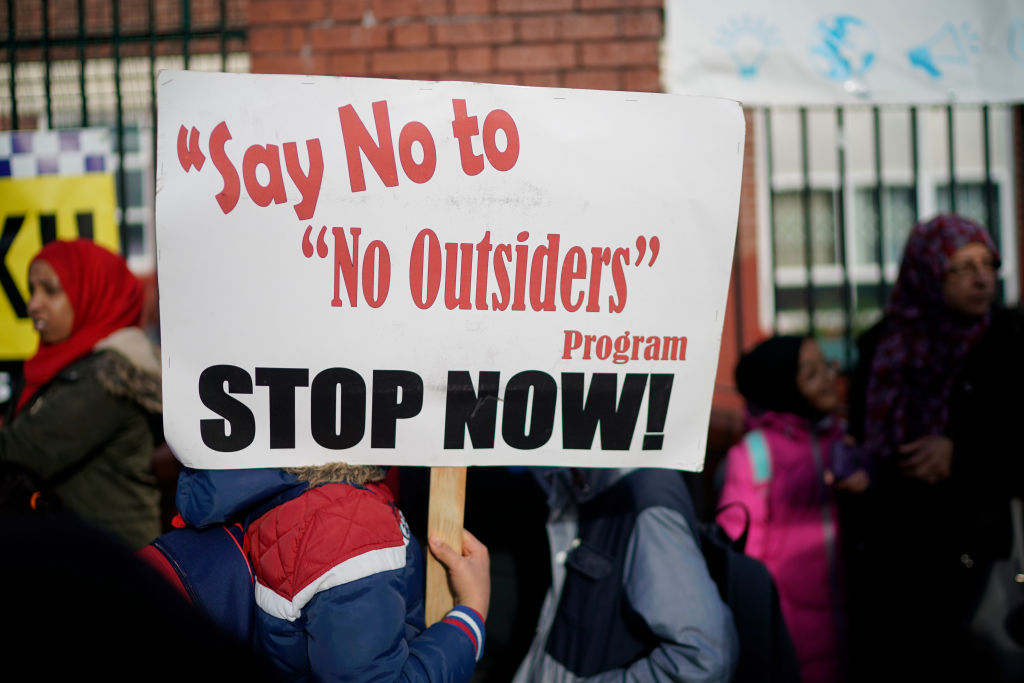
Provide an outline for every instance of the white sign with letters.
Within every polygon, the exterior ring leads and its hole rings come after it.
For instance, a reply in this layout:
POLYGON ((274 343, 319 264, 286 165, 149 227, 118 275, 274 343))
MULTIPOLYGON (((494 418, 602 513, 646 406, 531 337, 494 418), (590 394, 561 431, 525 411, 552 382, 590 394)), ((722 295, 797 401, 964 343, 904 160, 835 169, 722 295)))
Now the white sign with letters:
POLYGON ((203 468, 294 466, 340 460, 364 464, 702 467, 736 227, 744 135, 744 118, 737 102, 699 97, 388 80, 164 71, 159 76, 157 217, 165 429, 170 446, 185 465, 203 468))

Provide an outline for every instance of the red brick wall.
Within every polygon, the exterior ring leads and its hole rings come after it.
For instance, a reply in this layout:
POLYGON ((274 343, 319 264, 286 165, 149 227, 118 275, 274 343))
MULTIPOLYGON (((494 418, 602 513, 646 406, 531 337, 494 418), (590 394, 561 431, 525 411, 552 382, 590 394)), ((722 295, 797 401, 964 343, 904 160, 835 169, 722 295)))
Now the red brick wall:
POLYGON ((256 73, 295 73, 442 80, 460 80, 540 86, 646 91, 659 91, 659 52, 663 29, 662 0, 249 0, 251 70, 256 73))
MULTIPOLYGON (((663 0, 249 0, 251 70, 255 73, 288 73, 470 81, 539 86, 613 90, 660 91, 659 51, 664 32, 663 0)), ((716 453, 738 439, 742 425, 742 403, 734 389, 732 375, 739 352, 762 337, 757 325, 756 231, 752 123, 748 115, 745 165, 735 264, 725 322, 708 449, 716 453)))
POLYGON ((743 420, 743 400, 735 389, 734 374, 735 365, 742 351, 764 338, 765 334, 759 327, 758 313, 756 184, 755 165, 755 139, 752 113, 747 110, 744 162, 735 252, 731 277, 729 298, 726 310, 716 383, 714 403, 709 440, 709 452, 722 453, 741 436, 743 420))
MULTIPOLYGON (((0 2, 0 27, 6 28, 13 19, 17 40, 76 40, 82 37, 96 39, 84 46, 83 51, 85 58, 113 56, 113 44, 108 38, 116 32, 122 40, 119 46, 119 56, 148 55, 151 48, 148 36, 183 32, 186 28, 192 32, 224 28, 235 29, 245 26, 246 0, 189 0, 186 13, 185 3, 144 0, 49 0, 48 14, 44 23, 43 4, 40 0, 16 0, 12 3, 0 2)), ((72 42, 50 46, 48 55, 51 60, 79 59, 79 47, 72 42)), ((220 40, 192 38, 189 48, 191 54, 220 51, 220 40)), ((157 54, 181 54, 182 42, 159 40, 154 47, 157 54)), ((43 59, 43 49, 36 47, 18 50, 16 62, 43 59)), ((9 46, 0 47, 0 59, 10 61, 9 46)), ((231 41, 230 49, 242 47, 231 41)))

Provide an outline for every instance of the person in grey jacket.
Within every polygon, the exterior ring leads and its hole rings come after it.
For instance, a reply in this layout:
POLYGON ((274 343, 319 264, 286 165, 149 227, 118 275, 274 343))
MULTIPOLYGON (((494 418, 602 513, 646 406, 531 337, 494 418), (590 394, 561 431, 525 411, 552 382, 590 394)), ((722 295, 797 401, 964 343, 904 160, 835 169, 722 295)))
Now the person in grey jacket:
POLYGON ((679 472, 660 470, 537 468, 533 472, 547 494, 550 511, 548 529, 552 566, 552 584, 541 610, 536 638, 515 676, 514 683, 562 683, 615 681, 637 683, 729 681, 735 671, 739 645, 731 612, 720 597, 687 519, 695 519, 688 490, 679 472))

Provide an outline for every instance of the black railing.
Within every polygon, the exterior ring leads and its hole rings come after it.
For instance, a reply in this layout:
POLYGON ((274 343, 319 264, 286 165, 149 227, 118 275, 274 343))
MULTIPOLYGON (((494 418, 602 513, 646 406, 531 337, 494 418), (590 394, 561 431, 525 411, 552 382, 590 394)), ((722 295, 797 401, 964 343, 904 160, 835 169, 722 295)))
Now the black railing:
MULTIPOLYGON (((776 331, 815 334, 825 339, 833 357, 848 367, 854 362, 854 337, 880 315, 895 277, 902 249, 902 239, 913 220, 948 211, 964 213, 987 226, 998 248, 1006 235, 1017 234, 1015 161, 1012 150, 1014 110, 1002 105, 951 105, 942 107, 878 106, 835 108, 777 108, 763 110, 764 156, 768 187, 768 224, 771 254, 770 285, 774 301, 771 324, 776 331), (994 142, 993 118, 998 117, 1001 142, 994 142)), ((1018 282, 1018 263, 1005 259, 999 287, 1005 301, 1006 283, 1018 282)))
MULTIPOLYGON (((13 130, 44 127, 51 129, 103 125, 111 127, 116 142, 118 166, 116 177, 122 249, 132 241, 128 233, 129 188, 125 162, 128 134, 141 117, 151 129, 156 119, 156 78, 159 61, 176 57, 178 66, 189 69, 198 55, 215 58, 206 68, 229 70, 229 56, 247 53, 247 21, 245 0, 181 0, 176 2, 149 0, 107 0, 103 2, 80 0, 6 0, 0 10, 6 9, 7 32, 0 54, 7 66, 7 87, 0 90, 0 129, 13 130), (142 59, 148 62, 148 92, 144 102, 126 101, 124 89, 126 59, 142 59), (90 65, 102 61, 113 61, 113 113, 102 103, 95 102, 89 72, 90 65), (53 69, 57 63, 77 63, 77 93, 70 95, 79 101, 77 116, 68 115, 67 93, 56 93, 53 69), (31 107, 25 91, 38 85, 37 76, 20 74, 19 65, 39 64, 44 105, 31 107)), ((149 165, 155 160, 155 135, 150 135, 149 165)))

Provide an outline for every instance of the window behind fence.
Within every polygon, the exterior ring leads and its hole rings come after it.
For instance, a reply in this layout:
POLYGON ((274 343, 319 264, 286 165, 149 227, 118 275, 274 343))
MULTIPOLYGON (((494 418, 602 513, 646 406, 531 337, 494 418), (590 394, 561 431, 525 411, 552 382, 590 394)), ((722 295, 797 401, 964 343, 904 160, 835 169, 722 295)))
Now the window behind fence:
POLYGON ((914 222, 942 212, 955 212, 971 217, 989 229, 1004 258, 999 280, 1004 301, 1013 304, 1018 298, 1013 179, 1012 109, 1007 106, 910 107, 770 108, 756 112, 760 183, 761 327, 787 333, 812 332, 825 339, 831 355, 849 365, 854 359, 854 337, 878 319, 897 273, 905 239, 914 222))

